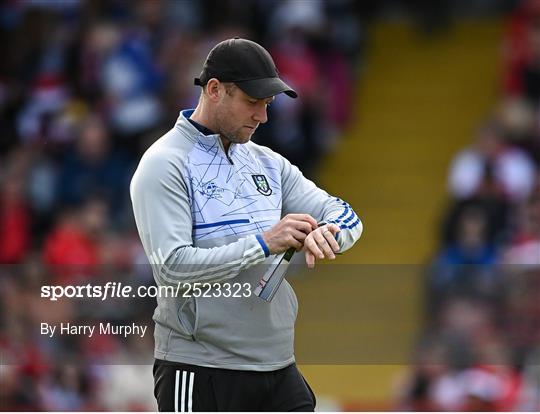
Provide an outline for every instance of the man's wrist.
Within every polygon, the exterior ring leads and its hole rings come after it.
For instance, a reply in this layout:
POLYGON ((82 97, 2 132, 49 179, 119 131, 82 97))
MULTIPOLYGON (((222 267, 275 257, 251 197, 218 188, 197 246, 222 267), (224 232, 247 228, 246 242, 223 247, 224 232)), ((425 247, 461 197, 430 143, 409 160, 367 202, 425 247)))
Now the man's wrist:
POLYGON ((269 257, 270 255, 270 251, 264 239, 261 234, 257 234, 256 237, 260 244, 265 254, 265 257, 269 257))

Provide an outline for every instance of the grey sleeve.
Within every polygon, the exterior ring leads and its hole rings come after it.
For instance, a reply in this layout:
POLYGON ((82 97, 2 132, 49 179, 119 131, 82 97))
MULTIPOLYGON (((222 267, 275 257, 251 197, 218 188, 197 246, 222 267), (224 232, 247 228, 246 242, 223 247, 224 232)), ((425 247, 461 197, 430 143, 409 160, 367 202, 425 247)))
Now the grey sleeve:
POLYGON ((255 235, 248 236, 229 244, 213 248, 199 248, 193 246, 192 233, 192 219, 189 192, 183 174, 183 166, 175 164, 166 153, 156 152, 144 155, 131 181, 130 190, 136 225, 146 253, 153 268, 157 284, 174 285, 180 282, 217 282, 233 278, 246 269, 265 260, 265 254, 255 235))
POLYGON ((300 170, 283 157, 281 157, 282 167, 282 181, 283 203, 282 215, 293 213, 305 213, 309 214, 319 222, 333 223, 337 224, 340 228, 337 239, 341 253, 349 249, 358 240, 362 233, 363 229, 363 224, 349 204, 338 198, 330 195, 325 191, 319 188, 311 181, 304 177, 300 170))

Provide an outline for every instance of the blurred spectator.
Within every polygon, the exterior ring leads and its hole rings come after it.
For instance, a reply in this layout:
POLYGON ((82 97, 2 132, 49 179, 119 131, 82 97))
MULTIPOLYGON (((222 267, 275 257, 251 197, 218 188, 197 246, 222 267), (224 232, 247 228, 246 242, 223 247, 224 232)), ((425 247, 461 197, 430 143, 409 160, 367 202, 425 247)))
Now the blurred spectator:
POLYGON ((101 390, 100 400, 103 401, 106 411, 157 411, 157 407, 153 393, 153 380, 150 366, 139 364, 132 357, 124 358, 125 364, 117 363, 105 366, 103 386, 101 390))
POLYGON ((508 339, 514 350, 516 358, 519 362, 523 363, 529 353, 533 352, 540 340, 540 270, 537 268, 529 268, 521 266, 512 266, 511 271, 507 275, 507 279, 506 288, 508 292, 505 299, 503 314, 504 328, 508 339))
POLYGON ((517 209, 517 225, 513 235, 509 240, 502 256, 502 263, 506 265, 521 265, 521 268, 540 265, 540 187, 537 187, 530 198, 517 209))
POLYGON ((61 205, 74 206, 80 205, 84 199, 91 195, 104 197, 111 208, 112 217, 117 224, 122 223, 121 217, 126 215, 125 207, 128 200, 128 194, 129 180, 132 174, 131 164, 127 155, 120 150, 113 150, 106 127, 102 120, 96 116, 91 116, 82 124, 80 133, 74 148, 70 148, 66 154, 58 175, 58 182, 59 200, 61 205))
POLYGON ((413 368, 404 375, 398 378, 394 386, 394 391, 397 402, 396 411, 437 411, 441 409, 433 397, 433 384, 449 369, 448 365, 447 348, 443 342, 431 337, 426 336, 419 344, 413 356, 413 368))
POLYGON ((398 409, 417 411, 427 410, 436 411, 512 411, 523 405, 524 393, 529 392, 531 382, 514 366, 507 342, 503 340, 502 333, 496 326, 495 307, 486 303, 482 304, 473 299, 450 299, 442 309, 438 323, 434 325, 434 329, 424 339, 417 350, 415 369, 399 380, 397 392, 398 409))
MULTIPOLYGON (((110 114, 112 126, 123 135, 131 135, 151 128, 159 122, 161 115, 161 107, 156 95, 161 85, 161 74, 153 63, 153 58, 147 39, 137 32, 128 32, 124 38, 112 31, 109 47, 105 52, 100 73, 100 79, 105 95, 105 104, 110 114)), ((111 26, 110 30, 115 30, 111 26)))
POLYGON ((507 141, 512 145, 525 151, 534 161, 537 167, 540 167, 540 138, 537 133, 537 124, 534 107, 523 98, 515 97, 502 99, 498 106, 497 111, 497 118, 499 119, 507 141))
POLYGON ((44 410, 51 411, 81 411, 90 409, 84 405, 86 397, 87 379, 84 371, 75 365, 67 363, 61 365, 56 368, 56 372, 48 378, 48 380, 43 382, 39 391, 44 410))
POLYGON ((27 154, 23 151, 18 151, 11 154, 11 157, 5 161, 7 165, 7 170, 4 177, 0 177, 0 235, 2 242, 0 245, 0 264, 11 264, 20 263, 29 249, 31 242, 30 225, 31 227, 30 216, 25 192, 26 176, 26 171, 29 160, 27 154))
POLYGON ((472 369, 467 369, 462 371, 448 372, 436 381, 433 385, 433 397, 434 403, 438 406, 440 411, 495 411, 495 402, 501 390, 501 385, 497 378, 480 370, 472 369))
POLYGON ((528 154, 516 148, 509 146, 505 140, 500 126, 494 123, 489 123, 482 128, 474 145, 458 154, 453 160, 449 175, 449 184, 452 195, 458 198, 468 198, 476 195, 485 196, 490 196, 517 201, 525 199, 533 188, 536 178, 536 172, 534 164, 528 154))
MULTIPOLYGON (((151 369, 152 361, 147 358, 148 352, 153 346, 152 337, 149 335, 144 338, 130 339, 126 342, 124 347, 117 349, 115 354, 111 355, 111 360, 115 363, 102 366, 104 380, 99 390, 100 398, 108 411, 133 411, 158 410, 153 393, 153 379, 151 369)), ((142 321, 149 326, 151 325, 149 320, 142 321)))
POLYGON ((507 95, 525 97, 532 103, 538 106, 540 96, 540 2, 536 0, 527 0, 522 2, 510 19, 505 38, 503 59, 504 71, 503 83, 504 91, 507 95))
POLYGON ((84 276, 89 277, 95 276, 98 266, 101 262, 101 243, 107 224, 107 206, 104 201, 97 199, 91 199, 84 204, 80 210, 66 210, 60 214, 55 228, 45 241, 43 256, 45 263, 52 266, 58 283, 63 284, 72 284, 84 276))
POLYGON ((538 347, 529 354, 524 362, 524 367, 523 371, 524 379, 524 383, 519 393, 519 401, 518 410, 523 411, 539 411, 540 409, 539 387, 540 369, 540 348, 538 347))
POLYGON ((57 187, 58 181, 58 168, 55 162, 43 154, 34 154, 32 166, 29 168, 27 189, 28 193, 28 199, 32 214, 32 231, 36 243, 40 244, 45 233, 49 231, 52 224, 52 218, 57 207, 58 191, 57 187))
POLYGON ((435 310, 444 302, 444 298, 460 295, 473 295, 481 297, 493 297, 496 293, 499 281, 495 265, 498 261, 497 250, 489 231, 489 218, 486 211, 480 205, 470 204, 465 206, 454 220, 450 237, 436 257, 430 267, 428 277, 428 302, 431 310, 435 310))
POLYGON ((64 72, 66 68, 65 53, 71 33, 69 25, 58 24, 62 17, 49 10, 44 9, 30 11, 23 17, 22 26, 26 32, 23 38, 19 38, 16 44, 21 49, 14 53, 20 60, 18 64, 23 65, 22 73, 18 74, 19 79, 23 80, 28 89, 16 119, 18 136, 26 142, 46 141, 49 137, 50 126, 55 116, 69 100, 69 88, 64 72))
POLYGON ((489 238, 488 217, 486 211, 479 206, 470 205, 461 210, 459 217, 456 220, 454 232, 448 244, 442 251, 436 261, 442 265, 457 265, 461 264, 480 265, 491 265, 495 263, 496 256, 495 247, 489 238))
MULTIPOLYGON (((532 380, 523 365, 534 351, 539 340, 540 324, 538 269, 540 262, 540 219, 538 179, 540 146, 537 116, 540 101, 538 68, 540 1, 526 1, 515 16, 506 42, 515 45, 515 49, 506 49, 505 95, 498 105, 495 119, 484 125, 472 146, 456 155, 450 168, 449 187, 453 200, 443 228, 443 246, 430 268, 426 331, 446 344, 448 335, 457 339, 468 356, 461 365, 452 364, 452 356, 442 355, 446 368, 436 376, 417 376, 416 380, 422 385, 423 405, 439 410, 504 411, 538 408, 532 396, 537 379, 532 380)), ((410 387, 408 400, 401 397, 401 401, 414 401, 410 387)))
POLYGON ((153 284, 152 273, 134 229, 128 195, 128 186, 136 158, 159 136, 173 124, 181 108, 194 106, 201 92, 191 84, 211 46, 224 38, 243 36, 260 42, 279 56, 278 67, 295 88, 301 90, 304 98, 293 103, 276 100, 271 109, 277 121, 260 130, 256 139, 281 152, 313 177, 320 159, 336 140, 350 119, 361 41, 357 1, 345 0, 330 3, 322 1, 245 2, 228 0, 222 2, 137 0, 133 2, 74 0, 5 1, 0 7, 0 40, 7 50, 0 64, 0 126, 2 159, 0 165, 0 234, 5 242, 0 246, 0 263, 21 263, 20 268, 0 269, 0 353, 13 364, 0 366, 0 397, 4 408, 15 410, 156 410, 146 382, 140 379, 151 377, 148 366, 140 364, 139 354, 151 355, 150 345, 141 340, 133 345, 109 334, 75 340, 69 336, 50 338, 36 334, 38 322, 81 322, 91 318, 124 323, 152 313, 156 300, 120 301, 91 302, 34 300, 41 285, 99 283, 110 279, 149 286, 153 284), (131 368, 109 365, 111 357, 121 356, 131 368))
MULTIPOLYGON (((262 129, 260 135, 254 138, 258 143, 269 146, 288 158, 291 162, 301 168, 307 176, 312 176, 316 164, 320 156, 322 140, 318 134, 325 128, 324 107, 323 102, 327 101, 326 89, 322 87, 322 78, 316 51, 309 43, 307 36, 300 27, 293 26, 280 36, 271 50, 272 55, 283 79, 293 85, 302 97, 302 101, 288 102, 284 99, 276 99, 271 108, 270 122, 262 129)), ((288 3, 283 3, 282 8, 288 3)))
POLYGON ((518 80, 521 91, 519 91, 521 95, 525 96, 529 101, 536 105, 540 104, 540 21, 535 21, 530 24, 528 28, 528 43, 530 48, 528 57, 518 74, 518 80))

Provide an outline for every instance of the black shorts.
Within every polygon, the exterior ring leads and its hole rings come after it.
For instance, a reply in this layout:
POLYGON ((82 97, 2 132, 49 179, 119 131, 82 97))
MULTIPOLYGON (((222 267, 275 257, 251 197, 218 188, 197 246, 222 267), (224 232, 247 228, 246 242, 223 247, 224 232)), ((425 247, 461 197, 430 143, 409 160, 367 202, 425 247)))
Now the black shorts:
POLYGON ((316 400, 312 390, 294 364, 279 370, 267 372, 246 371, 210 368, 164 361, 156 359, 153 370, 154 378, 154 394, 157 400, 159 411, 181 412, 200 411, 314 411, 316 400))

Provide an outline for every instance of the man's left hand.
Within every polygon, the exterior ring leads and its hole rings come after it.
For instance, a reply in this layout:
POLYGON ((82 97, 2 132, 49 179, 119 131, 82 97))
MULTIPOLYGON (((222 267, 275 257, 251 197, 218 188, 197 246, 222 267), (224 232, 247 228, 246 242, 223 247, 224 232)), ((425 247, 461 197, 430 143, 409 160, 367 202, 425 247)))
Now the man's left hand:
POLYGON ((325 258, 331 259, 335 259, 335 253, 339 251, 339 245, 335 237, 340 230, 338 225, 334 224, 326 224, 310 232, 304 241, 304 246, 306 263, 309 268, 313 268, 315 265, 315 260, 317 259, 321 260, 325 258))

